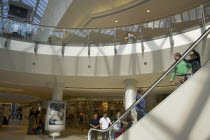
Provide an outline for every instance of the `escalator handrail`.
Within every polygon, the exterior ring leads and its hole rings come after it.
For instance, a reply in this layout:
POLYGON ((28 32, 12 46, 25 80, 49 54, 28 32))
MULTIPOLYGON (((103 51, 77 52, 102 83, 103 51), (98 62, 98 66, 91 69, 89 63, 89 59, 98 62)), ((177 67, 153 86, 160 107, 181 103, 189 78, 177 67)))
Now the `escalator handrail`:
POLYGON ((186 51, 185 51, 179 60, 178 60, 172 65, 171 66, 155 83, 146 91, 144 95, 129 107, 124 113, 124 114, 121 115, 118 120, 113 123, 109 128, 103 130, 91 128, 88 133, 88 140, 91 140, 91 131, 106 132, 112 129, 115 124, 126 116, 138 103, 148 95, 152 92, 149 91, 153 90, 154 87, 164 78, 183 60, 204 38, 207 37, 210 32, 210 27, 193 43, 186 51))

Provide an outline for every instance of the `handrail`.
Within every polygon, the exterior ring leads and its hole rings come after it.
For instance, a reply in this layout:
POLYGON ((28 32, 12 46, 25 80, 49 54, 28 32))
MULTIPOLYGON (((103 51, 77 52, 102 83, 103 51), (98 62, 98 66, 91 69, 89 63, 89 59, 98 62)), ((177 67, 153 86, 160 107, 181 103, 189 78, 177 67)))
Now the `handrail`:
POLYGON ((131 26, 144 24, 147 23, 158 20, 170 17, 179 13, 181 13, 185 11, 189 10, 196 7, 197 6, 202 5, 200 4, 205 4, 209 2, 209 0, 205 0, 205 1, 200 2, 196 4, 195 4, 189 8, 186 8, 181 10, 177 12, 175 12, 166 16, 164 16, 160 17, 145 21, 131 24, 127 24, 121 25, 112 26, 96 27, 67 27, 57 26, 53 26, 40 24, 36 24, 29 22, 31 21, 26 21, 18 19, 11 18, 0 15, 0 18, 4 18, 10 20, 12 20, 18 22, 29 24, 36 26, 47 27, 51 28, 64 29, 74 30, 76 29, 80 30, 82 29, 86 30, 91 29, 105 29, 125 27, 131 26))
POLYGON ((134 103, 126 110, 124 114, 120 116, 118 120, 113 123, 110 127, 104 130, 95 129, 91 128, 88 133, 88 140, 91 140, 91 131, 105 132, 110 130, 115 124, 126 116, 138 103, 148 95, 152 92, 149 92, 154 89, 155 86, 156 88, 157 83, 158 85, 160 81, 171 72, 171 70, 175 68, 189 53, 207 36, 210 32, 210 27, 193 43, 187 50, 186 50, 179 60, 176 61, 162 76, 147 90, 143 96, 134 103))

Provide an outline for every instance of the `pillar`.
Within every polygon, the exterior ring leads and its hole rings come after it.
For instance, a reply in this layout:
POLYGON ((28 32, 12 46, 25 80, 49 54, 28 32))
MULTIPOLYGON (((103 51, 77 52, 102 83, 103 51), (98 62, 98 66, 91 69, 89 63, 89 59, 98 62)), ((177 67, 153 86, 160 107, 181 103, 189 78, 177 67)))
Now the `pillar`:
MULTIPOLYGON (((137 81, 133 79, 128 79, 124 81, 125 87, 125 110, 127 110, 136 100, 136 96, 137 92, 136 87, 136 83, 137 81)), ((135 109, 136 108, 132 109, 131 114, 134 120, 133 122, 136 123, 137 121, 137 114, 135 110, 135 109)))
MULTIPOLYGON (((63 83, 59 83, 55 82, 56 83, 51 83, 50 82, 49 87, 52 88, 52 100, 58 101, 62 101, 63 99, 63 92, 64 84, 63 83)), ((60 137, 60 131, 51 131, 49 137, 54 137, 52 138, 56 137, 60 137)))

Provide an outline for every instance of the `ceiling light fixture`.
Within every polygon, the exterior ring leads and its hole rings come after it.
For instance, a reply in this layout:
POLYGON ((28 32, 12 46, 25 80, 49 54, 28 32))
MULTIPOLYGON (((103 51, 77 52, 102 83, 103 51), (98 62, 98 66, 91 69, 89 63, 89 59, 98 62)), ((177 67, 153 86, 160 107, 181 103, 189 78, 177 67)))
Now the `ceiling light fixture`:
POLYGON ((148 14, 150 11, 151 10, 147 10, 148 14))
POLYGON ((119 21, 116 20, 115 22, 117 23, 119 21))

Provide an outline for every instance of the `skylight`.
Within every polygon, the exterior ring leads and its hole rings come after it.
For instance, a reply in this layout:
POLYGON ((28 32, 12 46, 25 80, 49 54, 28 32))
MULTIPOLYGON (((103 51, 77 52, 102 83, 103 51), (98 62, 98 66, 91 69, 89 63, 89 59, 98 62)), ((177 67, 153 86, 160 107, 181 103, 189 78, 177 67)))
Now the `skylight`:
MULTIPOLYGON (((44 13, 48 3, 48 0, 19 0, 21 1, 25 4, 29 5, 29 6, 33 7, 33 12, 31 18, 32 23, 39 24, 44 13)), ((8 5, 9 0, 1 0, 0 3, 1 7, 0 8, 0 14, 5 17, 7 17, 9 8, 8 5)), ((12 1, 16 1, 18 0, 14 0, 12 1)))

